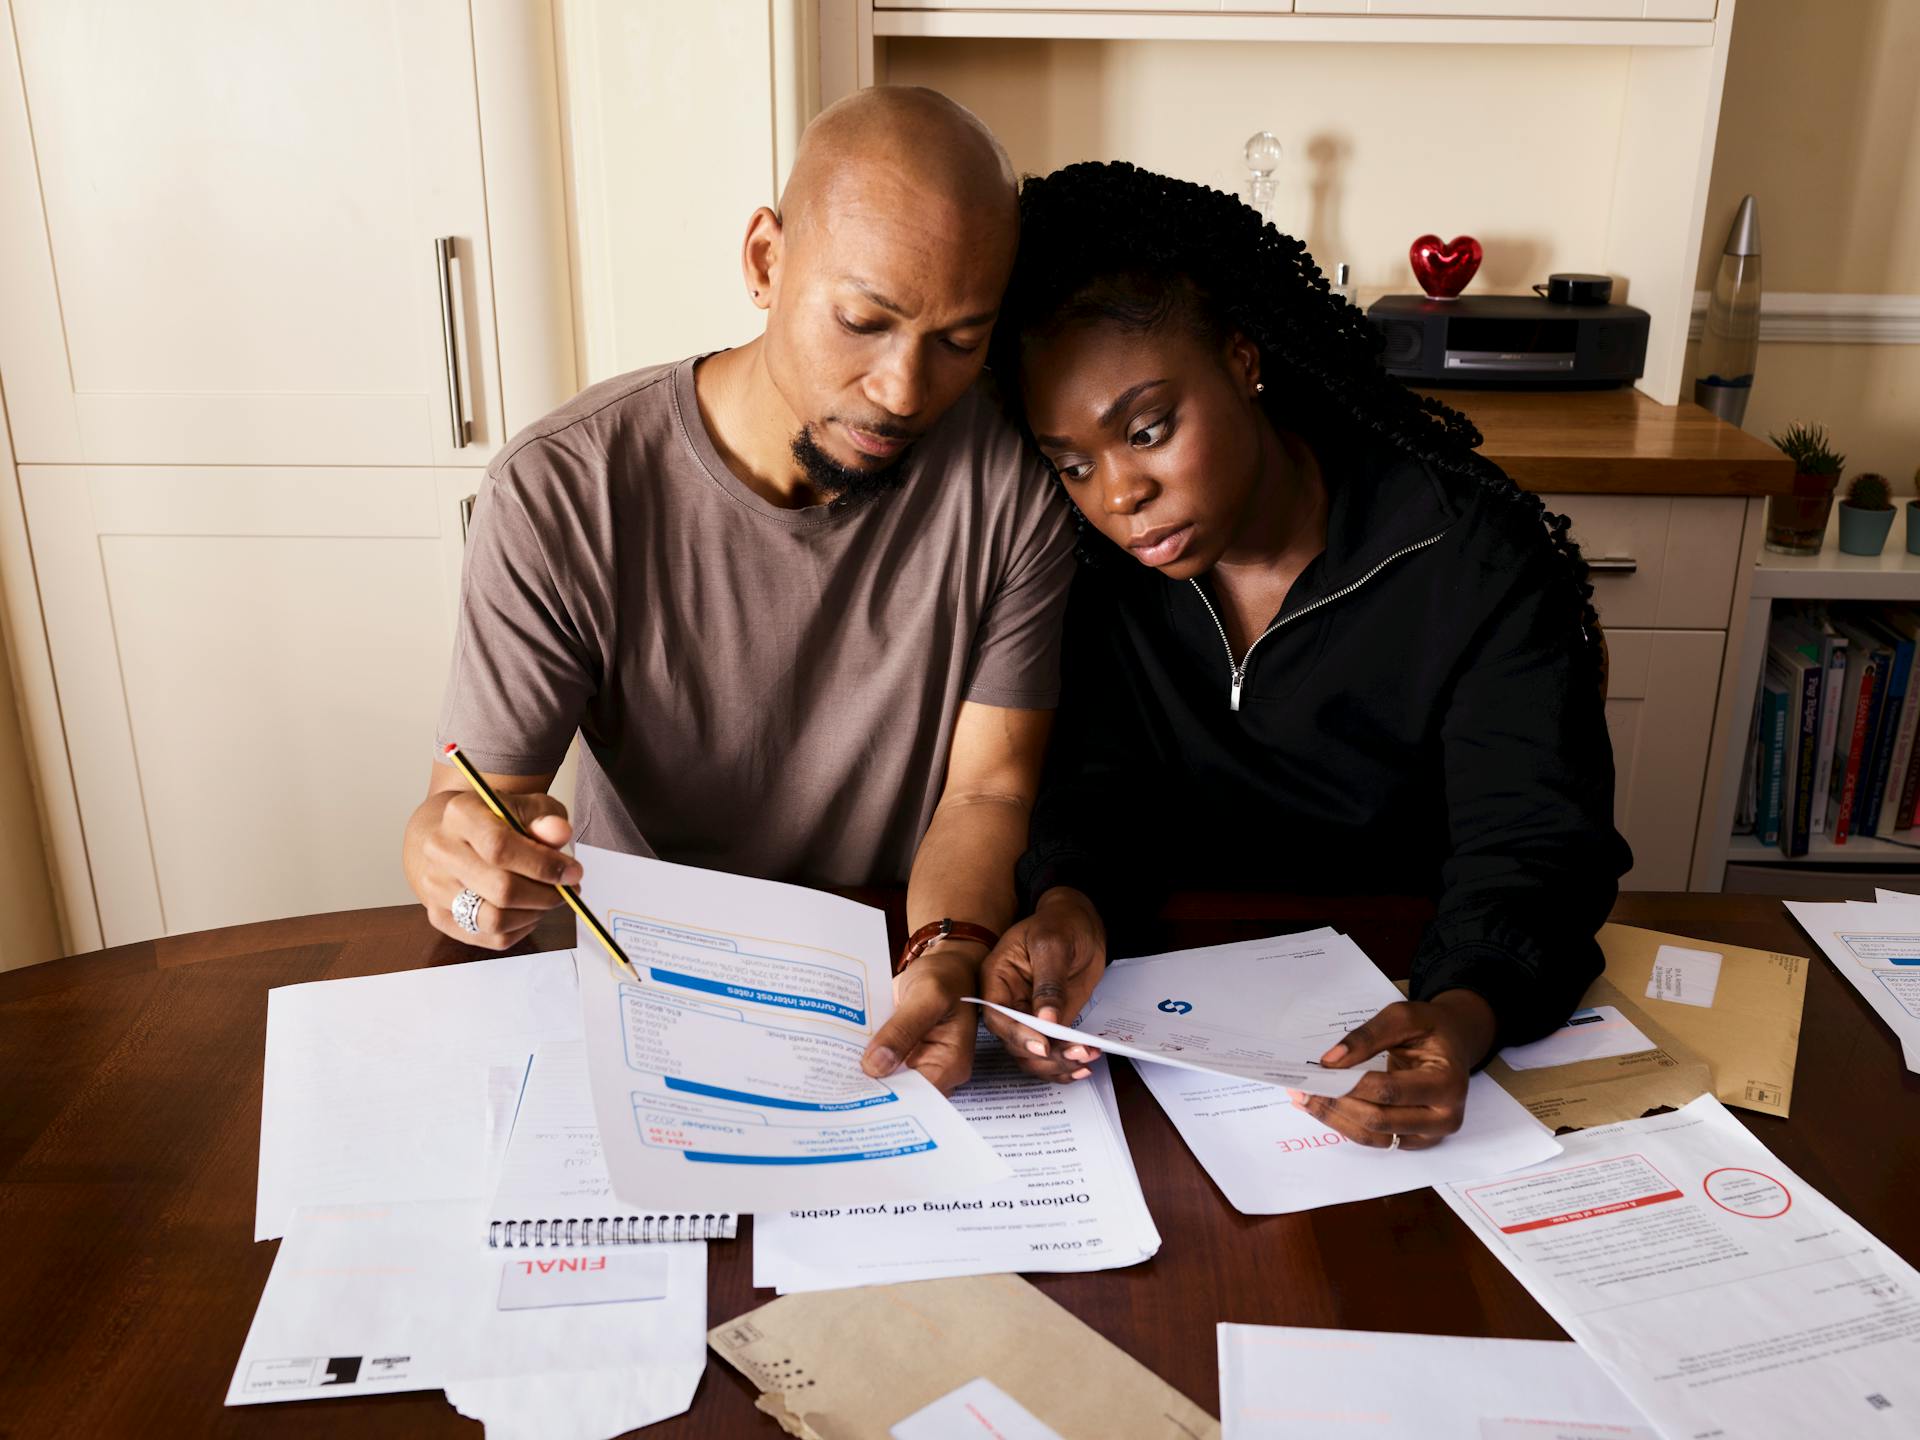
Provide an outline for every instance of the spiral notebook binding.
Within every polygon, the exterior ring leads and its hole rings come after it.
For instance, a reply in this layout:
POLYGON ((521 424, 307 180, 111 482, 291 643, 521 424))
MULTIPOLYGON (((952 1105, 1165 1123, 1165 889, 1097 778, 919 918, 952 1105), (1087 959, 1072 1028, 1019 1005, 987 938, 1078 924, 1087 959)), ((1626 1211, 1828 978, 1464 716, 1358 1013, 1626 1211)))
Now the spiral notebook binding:
POLYGON ((710 1213, 706 1214, 634 1215, 593 1218, 496 1220, 489 1222, 488 1244, 490 1248, 556 1248, 657 1243, 734 1238, 737 1226, 734 1215, 710 1213))

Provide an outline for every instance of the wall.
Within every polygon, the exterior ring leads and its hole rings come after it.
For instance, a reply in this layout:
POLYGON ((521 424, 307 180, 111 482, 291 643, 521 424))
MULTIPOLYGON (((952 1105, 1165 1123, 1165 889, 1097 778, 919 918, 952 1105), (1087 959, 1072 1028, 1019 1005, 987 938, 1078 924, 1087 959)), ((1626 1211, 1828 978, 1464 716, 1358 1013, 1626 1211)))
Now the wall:
MULTIPOLYGON (((33 792, 30 766, 15 700, 16 690, 6 642, 8 627, 0 622, 0 971, 35 963, 63 953, 45 852, 42 824, 33 792)), ((9 487, 14 482, 10 464, 0 474, 9 487)))
MULTIPOLYGON (((1765 291, 1920 296, 1920 82, 1913 63, 1920 54, 1920 7, 1911 0, 1857 0, 1813 6, 1800 0, 1739 0, 1731 42, 1698 283, 1709 286, 1729 223, 1744 193, 1757 195, 1765 291)), ((1763 436, 1796 419, 1824 422, 1848 458, 1848 474, 1876 469, 1910 492, 1920 460, 1920 344, 1791 344, 1763 341, 1744 429, 1763 436)))
POLYGON ((1412 289, 1407 245, 1421 233, 1474 234, 1487 250, 1477 289, 1520 291, 1555 269, 1601 269, 1630 51, 1607 47, 1437 46, 894 39, 885 50, 886 80, 931 85, 970 106, 997 131, 1020 171, 1043 173, 1073 160, 1121 158, 1190 180, 1244 193, 1243 145, 1252 132, 1269 129, 1283 142, 1278 222, 1303 238, 1325 268, 1346 260, 1363 291, 1412 289))

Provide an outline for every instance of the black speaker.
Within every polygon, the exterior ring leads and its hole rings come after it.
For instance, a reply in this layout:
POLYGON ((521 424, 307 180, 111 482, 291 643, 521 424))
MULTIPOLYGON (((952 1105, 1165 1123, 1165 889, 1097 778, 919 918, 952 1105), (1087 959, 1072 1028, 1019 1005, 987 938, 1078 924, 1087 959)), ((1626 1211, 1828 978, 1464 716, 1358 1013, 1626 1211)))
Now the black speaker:
POLYGON ((1381 326, 1385 336, 1385 345, 1382 355, 1382 362, 1389 367, 1417 367, 1423 347, 1423 330, 1421 325, 1387 319, 1381 326))
POLYGON ((1636 307, 1608 304, 1565 304, 1531 296, 1487 295, 1436 300, 1423 296, 1383 296, 1366 313, 1385 338, 1381 362, 1389 374, 1426 385, 1520 388, 1607 388, 1629 383, 1643 372, 1650 317, 1636 307))

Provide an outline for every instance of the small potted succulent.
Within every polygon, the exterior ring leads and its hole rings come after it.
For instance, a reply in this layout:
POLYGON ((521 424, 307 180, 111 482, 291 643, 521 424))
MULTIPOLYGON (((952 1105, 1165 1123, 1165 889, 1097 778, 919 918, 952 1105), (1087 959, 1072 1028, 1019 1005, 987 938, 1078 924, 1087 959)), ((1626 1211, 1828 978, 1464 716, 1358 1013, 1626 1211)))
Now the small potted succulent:
POLYGON ((1765 549, 1779 553, 1803 555, 1818 554, 1822 547, 1836 489, 1846 458, 1832 449, 1824 426, 1793 423, 1782 433, 1769 437, 1771 442, 1795 462, 1796 470, 1790 494, 1769 497, 1765 549))
MULTIPOLYGON (((1920 556, 1920 500, 1908 500, 1906 504, 1906 548, 1908 553, 1920 556)), ((1914 479, 1916 492, 1920 492, 1920 467, 1916 467, 1914 479)))
POLYGON ((1852 481, 1846 497, 1839 505, 1839 548, 1844 553, 1877 557, 1883 550, 1894 516, 1890 484, 1884 476, 1869 472, 1858 476, 1852 481))

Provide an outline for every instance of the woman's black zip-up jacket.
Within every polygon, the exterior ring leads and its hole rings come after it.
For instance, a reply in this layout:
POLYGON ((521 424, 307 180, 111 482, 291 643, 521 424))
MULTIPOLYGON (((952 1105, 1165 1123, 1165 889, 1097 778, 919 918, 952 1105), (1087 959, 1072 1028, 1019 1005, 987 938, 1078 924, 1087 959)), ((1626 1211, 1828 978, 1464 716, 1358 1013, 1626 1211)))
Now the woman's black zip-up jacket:
POLYGON ((1066 619, 1062 700, 1019 884, 1027 904, 1054 885, 1073 885, 1094 899, 1116 941, 1170 889, 1252 889, 1304 894, 1432 894, 1438 909, 1413 961, 1412 998, 1464 987, 1485 996, 1498 1016, 1500 1045, 1530 1041, 1564 1022, 1604 963, 1595 939, 1632 857, 1613 825, 1614 770, 1597 668, 1585 646, 1577 588, 1532 503, 1500 486, 1448 475, 1380 442, 1320 457, 1330 493, 1327 546, 1294 584, 1271 630, 1252 647, 1237 694, 1226 641, 1198 585, 1167 579, 1113 548, 1076 576, 1066 619))

